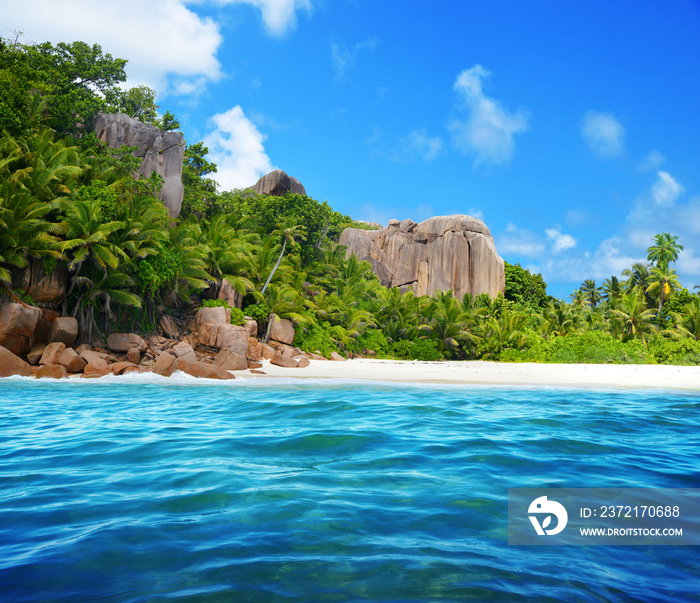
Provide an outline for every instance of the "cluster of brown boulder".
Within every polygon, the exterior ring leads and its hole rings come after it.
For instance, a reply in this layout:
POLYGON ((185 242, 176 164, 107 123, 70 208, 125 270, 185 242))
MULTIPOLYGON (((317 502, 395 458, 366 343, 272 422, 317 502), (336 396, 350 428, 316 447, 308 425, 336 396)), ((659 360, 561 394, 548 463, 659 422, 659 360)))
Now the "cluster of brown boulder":
MULTIPOLYGON (((322 355, 306 353, 292 345, 295 334, 292 322, 273 316, 267 344, 257 340, 257 322, 249 319, 243 327, 230 324, 231 310, 223 307, 199 309, 191 325, 191 333, 181 340, 155 335, 143 337, 133 333, 113 333, 108 336, 104 345, 75 344, 78 334, 78 323, 74 318, 53 316, 47 329, 38 330, 42 316, 41 309, 18 303, 5 303, 0 308, 0 378, 14 375, 59 378, 79 375, 85 378, 95 378, 110 374, 119 375, 135 372, 150 372, 169 377, 178 370, 195 377, 233 380, 234 376, 230 371, 245 370, 262 374, 262 359, 280 367, 301 368, 308 366, 310 358, 327 360, 322 355)), ((345 360, 341 356, 334 354, 332 360, 345 360)))

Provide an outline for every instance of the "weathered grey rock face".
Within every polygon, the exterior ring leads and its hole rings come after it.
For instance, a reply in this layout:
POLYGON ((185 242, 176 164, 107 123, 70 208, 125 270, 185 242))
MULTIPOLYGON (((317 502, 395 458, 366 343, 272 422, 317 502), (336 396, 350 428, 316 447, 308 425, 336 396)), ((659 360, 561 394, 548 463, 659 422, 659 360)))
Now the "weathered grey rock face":
POLYGON ((185 142, 182 133, 161 130, 154 126, 145 124, 122 113, 118 114, 100 114, 95 122, 94 129, 96 136, 111 148, 118 148, 124 146, 136 146, 135 156, 143 158, 139 172, 146 177, 155 172, 163 177, 164 183, 159 196, 173 218, 179 215, 184 195, 184 187, 182 181, 182 169, 185 147, 185 142))
POLYGON ((409 220, 390 220, 388 227, 380 230, 369 231, 358 229, 345 229, 340 238, 340 243, 348 248, 347 255, 353 254, 362 260, 368 261, 384 286, 411 289, 418 295, 432 295, 437 291, 452 291, 459 300, 467 293, 475 295, 485 292, 494 297, 505 289, 504 262, 497 253, 490 231, 482 221, 466 215, 432 217, 420 223, 409 220))
POLYGON ((261 177, 255 185, 250 188, 259 194, 283 196, 288 192, 306 195, 305 187, 295 178, 288 176, 284 171, 277 169, 261 177))

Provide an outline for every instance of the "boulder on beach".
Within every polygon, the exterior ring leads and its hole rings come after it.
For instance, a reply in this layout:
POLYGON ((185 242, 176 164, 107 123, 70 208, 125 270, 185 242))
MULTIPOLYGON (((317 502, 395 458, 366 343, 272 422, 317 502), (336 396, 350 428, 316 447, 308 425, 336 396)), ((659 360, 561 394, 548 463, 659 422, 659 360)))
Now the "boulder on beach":
POLYGON ((28 377, 33 373, 30 365, 4 347, 0 345, 0 377, 8 377, 16 375, 28 377))

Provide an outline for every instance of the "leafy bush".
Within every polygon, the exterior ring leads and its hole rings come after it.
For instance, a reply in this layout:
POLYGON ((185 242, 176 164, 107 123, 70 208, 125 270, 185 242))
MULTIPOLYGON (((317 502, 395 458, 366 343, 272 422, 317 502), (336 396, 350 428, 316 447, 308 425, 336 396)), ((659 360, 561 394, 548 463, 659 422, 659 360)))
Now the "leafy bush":
POLYGON ((607 363, 628 364, 654 363, 654 359, 641 340, 632 340, 623 343, 608 333, 600 331, 591 331, 582 333, 577 332, 563 337, 555 337, 550 340, 549 352, 545 362, 560 363, 592 363, 603 364, 607 363))
POLYGON ((387 355, 391 349, 385 333, 381 330, 373 328, 367 328, 357 340, 356 346, 359 351, 366 350, 372 350, 376 352, 378 356, 382 357, 387 355))
POLYGON ((700 365, 700 342, 690 338, 686 338, 678 340, 656 337, 649 343, 649 349, 655 360, 662 364, 700 365))
POLYGON ((268 320, 270 312, 269 308, 266 303, 263 302, 255 304, 251 304, 245 307, 243 313, 253 319, 257 321, 259 326, 266 324, 268 320))
POLYGON ((329 323, 324 321, 319 323, 315 322, 303 327, 297 328, 294 342, 298 347, 307 352, 316 353, 318 352, 327 358, 330 358, 331 353, 339 351, 335 342, 333 328, 329 323))
POLYGON ((432 361, 442 360, 443 356, 437 348, 437 342, 427 339, 419 339, 415 340, 400 340, 394 343, 391 347, 391 351, 393 355, 399 358, 411 360, 432 361))

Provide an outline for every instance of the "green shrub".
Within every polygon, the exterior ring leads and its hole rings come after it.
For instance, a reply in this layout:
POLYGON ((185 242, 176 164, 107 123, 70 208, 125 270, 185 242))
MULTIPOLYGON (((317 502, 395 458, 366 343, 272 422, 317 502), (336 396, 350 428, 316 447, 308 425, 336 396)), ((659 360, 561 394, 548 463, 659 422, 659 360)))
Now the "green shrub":
POLYGON ((417 340, 401 340, 394 342, 391 347, 391 351, 396 357, 409 360, 434 361, 440 360, 444 357, 437 348, 437 342, 427 339, 419 339, 417 340))
POLYGON ((678 340, 656 337, 649 344, 649 349, 655 360, 659 363, 665 364, 688 365, 700 365, 700 342, 690 338, 685 338, 678 340))
POLYGON ((296 329, 295 339, 294 344, 306 352, 316 353, 318 352, 327 358, 330 358, 331 353, 339 351, 334 339, 333 327, 327 322, 315 323, 296 329))
POLYGON ((607 363, 628 364, 655 363, 654 359, 641 340, 632 340, 623 343, 607 332, 597 331, 589 331, 582 333, 575 333, 565 336, 553 337, 548 343, 548 352, 544 361, 554 363, 588 363, 603 364, 607 363))
POLYGON ((252 304, 245 307, 243 311, 244 314, 257 321, 259 326, 267 323, 270 313, 269 308, 266 303, 262 303, 252 304))
POLYGON ((385 333, 379 329, 371 328, 367 328, 357 340, 356 347, 358 351, 367 350, 372 350, 376 352, 378 356, 383 357, 389 353, 390 345, 385 333))

